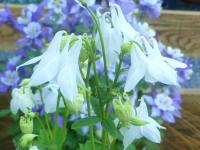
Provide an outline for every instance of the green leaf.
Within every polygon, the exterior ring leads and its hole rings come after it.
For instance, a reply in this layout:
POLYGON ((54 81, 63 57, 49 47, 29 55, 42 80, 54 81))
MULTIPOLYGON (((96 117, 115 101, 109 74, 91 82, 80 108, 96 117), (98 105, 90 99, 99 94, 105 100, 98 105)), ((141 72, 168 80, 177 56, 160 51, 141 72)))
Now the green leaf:
POLYGON ((84 126, 91 126, 101 121, 101 118, 100 118, 96 116, 92 116, 90 117, 84 118, 77 121, 72 124, 72 128, 74 129, 83 127, 84 126))
POLYGON ((145 141, 145 146, 147 150, 159 150, 160 149, 159 144, 154 143, 149 141, 147 141, 146 143, 145 141))
POLYGON ((93 109, 96 115, 97 114, 99 117, 100 115, 100 107, 99 100, 95 97, 91 96, 91 104, 93 109))
POLYGON ((136 149, 135 145, 132 144, 128 146, 126 150, 136 150, 136 149))
POLYGON ((20 131, 19 126, 19 125, 20 124, 16 123, 12 125, 7 128, 7 133, 10 135, 14 135, 20 131))
MULTIPOLYGON (((80 150, 92 150, 92 143, 89 139, 85 144, 79 144, 80 150)), ((95 144, 95 148, 96 150, 100 150, 100 145, 96 143, 95 144)))
POLYGON ((55 142, 57 149, 62 149, 62 147, 66 138, 67 131, 66 128, 57 128, 56 131, 55 138, 54 136, 55 142))
POLYGON ((8 109, 2 109, 4 110, 0 110, 0 117, 4 117, 10 113, 10 110, 8 109))
POLYGON ((114 120, 103 120, 103 124, 102 124, 105 130, 115 139, 117 138, 118 134, 118 132, 113 121, 114 120))

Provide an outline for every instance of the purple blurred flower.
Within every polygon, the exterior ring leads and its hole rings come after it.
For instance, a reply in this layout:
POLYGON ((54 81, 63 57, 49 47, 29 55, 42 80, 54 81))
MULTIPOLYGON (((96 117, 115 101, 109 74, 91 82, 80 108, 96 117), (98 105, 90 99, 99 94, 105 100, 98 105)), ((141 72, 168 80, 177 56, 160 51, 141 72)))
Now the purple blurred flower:
POLYGON ((16 68, 16 67, 21 60, 21 56, 15 56, 13 57, 8 59, 8 61, 6 65, 6 69, 14 71, 16 68))
POLYGON ((132 13, 134 9, 137 8, 137 4, 132 0, 110 0, 110 2, 119 4, 122 9, 123 13, 126 15, 130 13, 131 11, 132 13))
POLYGON ((11 88, 17 87, 18 83, 19 83, 20 79, 16 71, 6 70, 8 71, 6 71, 2 74, 0 76, 0 86, 1 84, 0 88, 0 92, 6 92, 6 90, 9 90, 11 88))
POLYGON ((148 39, 149 38, 153 38, 157 35, 156 34, 155 30, 152 29, 147 22, 141 22, 134 17, 132 17, 132 22, 131 20, 132 24, 132 25, 136 31, 140 33, 140 34, 148 39))
POLYGON ((173 98, 172 98, 168 95, 170 94, 168 90, 167 90, 163 93, 158 93, 155 97, 147 96, 145 94, 144 98, 147 102, 152 107, 151 110, 151 116, 154 117, 160 117, 165 121, 169 123, 175 123, 175 119, 176 117, 180 117, 181 102, 180 95, 177 93, 171 93, 176 95, 172 95, 173 98))
POLYGON ((161 10, 162 0, 140 0, 138 6, 138 7, 142 14, 152 19, 153 18, 158 18, 160 15, 161 10))
POLYGON ((21 16, 17 18, 17 23, 21 25, 26 25, 32 21, 33 14, 37 12, 37 5, 31 4, 26 7, 27 8, 22 9, 21 13, 22 15, 21 16))
POLYGON ((34 39, 38 37, 40 35, 41 31, 42 28, 40 24, 36 22, 31 22, 26 26, 28 27, 24 27, 24 31, 26 35, 27 38, 34 39))
MULTIPOLYGON (((63 128, 64 124, 64 120, 62 116, 60 115, 58 115, 58 117, 57 124, 59 128, 63 128)), ((55 113, 51 116, 53 117, 53 121, 56 122, 56 114, 55 113)))
POLYGON ((0 9, 0 25, 3 24, 9 24, 10 26, 15 28, 14 19, 13 15, 11 11, 7 6, 6 4, 4 7, 0 9))

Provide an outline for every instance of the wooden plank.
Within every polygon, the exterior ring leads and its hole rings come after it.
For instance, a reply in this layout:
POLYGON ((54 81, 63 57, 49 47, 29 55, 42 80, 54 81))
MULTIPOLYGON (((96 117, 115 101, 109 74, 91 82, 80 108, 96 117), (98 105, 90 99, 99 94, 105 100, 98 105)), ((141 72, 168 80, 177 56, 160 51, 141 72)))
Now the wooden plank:
POLYGON ((153 20, 149 20, 150 24, 158 31, 158 37, 161 41, 167 45, 179 48, 183 50, 189 56, 200 56, 200 12, 186 11, 176 11, 164 10, 166 11, 162 11, 161 17, 158 19, 153 20))
MULTIPOLYGON (((11 51, 16 50, 16 40, 20 38, 22 35, 20 34, 9 26, 7 25, 2 25, 4 26, 0 26, 0 39, 1 43, 0 46, 0 50, 2 50, 11 51)), ((21 9, 25 7, 27 5, 22 5, 8 4, 10 5, 6 5, 12 10, 14 16, 19 16, 21 12, 21 9)), ((1 8, 5 5, 1 4, 0 3, 0 8, 1 8)))

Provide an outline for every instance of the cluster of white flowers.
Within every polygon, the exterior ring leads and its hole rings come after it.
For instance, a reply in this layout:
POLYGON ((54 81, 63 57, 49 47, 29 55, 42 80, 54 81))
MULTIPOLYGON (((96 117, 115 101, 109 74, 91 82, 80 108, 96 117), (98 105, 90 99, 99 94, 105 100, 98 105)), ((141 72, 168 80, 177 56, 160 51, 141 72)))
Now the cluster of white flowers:
MULTIPOLYGON (((22 112, 27 113, 27 108, 31 109, 35 105, 33 95, 31 91, 31 87, 37 87, 46 84, 42 89, 41 93, 45 101, 45 112, 52 113, 56 111, 56 105, 59 92, 61 92, 65 100, 71 102, 78 101, 82 104, 84 97, 79 94, 78 85, 85 86, 80 72, 79 61, 80 52, 82 47, 82 36, 76 36, 76 40, 72 40, 74 34, 66 35, 66 31, 58 31, 55 35, 48 48, 41 56, 36 57, 21 65, 17 68, 24 66, 38 63, 35 67, 32 75, 30 78, 30 82, 28 87, 26 86, 19 89, 14 89, 12 93, 11 109, 15 114, 19 108, 22 112), (63 37, 67 36, 67 39, 63 47, 63 37)), ((122 45, 128 42, 132 43, 130 49, 131 61, 131 65, 129 69, 124 89, 125 93, 135 89, 139 81, 144 78, 146 82, 152 83, 159 82, 166 84, 178 86, 176 68, 186 68, 185 64, 169 58, 163 57, 160 52, 158 45, 155 39, 148 39, 144 37, 131 26, 126 20, 120 7, 116 4, 110 4, 110 12, 100 13, 100 10, 97 11, 97 15, 105 48, 106 59, 108 69, 112 64, 117 64, 122 45)), ((159 144, 161 140, 159 129, 163 129, 165 127, 160 126, 156 121, 149 117, 147 107, 143 100, 142 100, 137 108, 135 113, 131 113, 136 117, 139 118, 146 122, 145 124, 138 126, 131 124, 120 128, 121 133, 124 137, 123 142, 125 148, 135 140, 144 136, 151 141, 159 144)), ((103 51, 102 48, 100 33, 98 32, 95 37, 95 42, 98 49, 103 51)), ((63 100, 59 104, 60 107, 64 107, 63 100)), ((159 104, 165 110, 164 105, 159 104)), ((79 107, 82 105, 75 104, 79 107)), ((36 149, 35 147, 30 149, 36 149)))

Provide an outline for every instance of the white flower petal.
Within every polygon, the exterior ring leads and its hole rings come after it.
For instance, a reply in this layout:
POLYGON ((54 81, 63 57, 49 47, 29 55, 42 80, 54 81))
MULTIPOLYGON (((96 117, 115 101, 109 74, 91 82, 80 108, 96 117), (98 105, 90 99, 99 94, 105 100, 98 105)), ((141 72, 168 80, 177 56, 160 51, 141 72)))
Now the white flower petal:
POLYGON ((60 88, 61 92, 64 96, 65 97, 69 100, 71 100, 71 101, 75 99, 78 94, 77 84, 76 79, 76 75, 72 67, 70 66, 73 64, 67 63, 66 64, 59 73, 57 79, 58 84, 60 88))
POLYGON ((177 80, 177 75, 176 71, 165 63, 164 61, 156 60, 149 59, 147 70, 148 73, 146 73, 152 76, 150 77, 152 77, 157 81, 167 84, 172 85, 178 85, 177 80))
POLYGON ((141 138, 142 136, 140 132, 140 128, 136 126, 131 126, 128 128, 122 127, 120 130, 120 132, 123 136, 124 137, 123 140, 124 150, 135 140, 141 138))
POLYGON ((155 143, 160 143, 161 141, 160 131, 156 128, 157 127, 151 124, 146 124, 148 125, 145 125, 141 127, 141 131, 142 135, 148 139, 149 140, 155 143))
POLYGON ((33 64, 41 60, 42 56, 37 56, 39 57, 35 57, 32 59, 16 67, 16 71, 17 70, 22 67, 25 66, 33 64))
POLYGON ((142 51, 138 48, 133 48, 131 54, 131 62, 132 64, 128 72, 127 79, 125 85, 125 89, 124 87, 125 92, 127 92, 135 88, 135 87, 142 78, 144 77, 145 73, 146 67, 145 67, 147 59, 146 60, 145 56, 142 51))
POLYGON ((164 57, 164 59, 171 67, 176 68, 185 68, 188 66, 186 64, 178 61, 170 58, 164 57))
POLYGON ((19 104, 17 100, 13 98, 12 100, 11 98, 10 107, 11 111, 14 115, 15 114, 18 112, 19 108, 18 104, 19 104))
POLYGON ((37 67, 36 65, 36 68, 33 73, 30 79, 30 84, 33 86, 37 86, 44 83, 48 81, 50 81, 54 78, 55 78, 56 75, 58 71, 60 62, 59 55, 55 56, 54 54, 54 58, 52 55, 52 58, 48 58, 48 62, 46 57, 44 61, 42 60, 40 64, 39 63, 37 67))
POLYGON ((137 116, 145 119, 146 118, 149 116, 148 113, 147 105, 146 104, 143 99, 142 99, 139 106, 136 108, 137 116))
POLYGON ((128 72, 128 74, 124 89, 125 92, 129 92, 131 90, 135 88, 139 81, 143 78, 145 73, 145 69, 143 67, 143 65, 139 64, 138 65, 134 67, 132 65, 130 68, 128 72), (141 69, 142 67, 143 69, 141 69))

